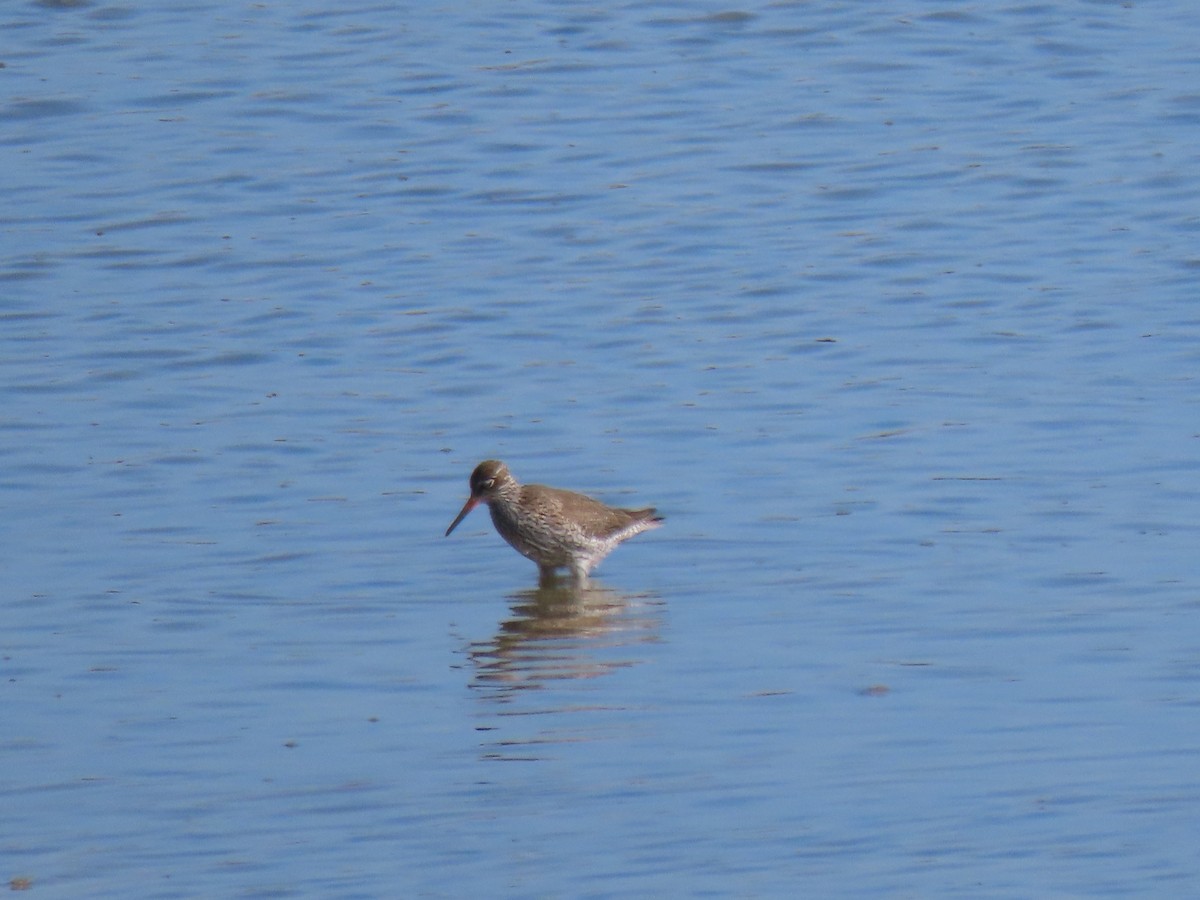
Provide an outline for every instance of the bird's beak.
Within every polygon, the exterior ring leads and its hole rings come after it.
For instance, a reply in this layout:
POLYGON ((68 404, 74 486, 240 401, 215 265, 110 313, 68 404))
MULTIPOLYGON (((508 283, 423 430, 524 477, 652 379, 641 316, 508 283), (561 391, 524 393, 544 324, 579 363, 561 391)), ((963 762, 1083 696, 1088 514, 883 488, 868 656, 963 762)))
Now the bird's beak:
POLYGON ((449 536, 451 533, 466 516, 479 504, 480 500, 476 497, 472 496, 466 502, 457 516, 446 530, 445 535, 449 536))

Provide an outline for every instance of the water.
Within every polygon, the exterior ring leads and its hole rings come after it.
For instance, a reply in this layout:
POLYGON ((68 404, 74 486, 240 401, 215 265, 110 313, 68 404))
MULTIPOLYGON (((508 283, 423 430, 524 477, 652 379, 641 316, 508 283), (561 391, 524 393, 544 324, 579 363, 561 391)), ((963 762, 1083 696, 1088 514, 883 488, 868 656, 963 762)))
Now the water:
POLYGON ((1188 4, 932 5, 903 12, 863 4, 389 6, 323 10, 197 3, 180 8, 30 2, 3 12, 0 429, 3 587, 0 878, 48 897, 610 895, 1182 896, 1200 888, 1193 842, 1200 789, 1196 390, 1197 24, 1188 4), (584 597, 534 591, 537 570, 506 547, 478 512, 445 540, 475 462, 502 457, 520 478, 588 491, 617 504, 658 505, 668 524, 619 548, 584 597))

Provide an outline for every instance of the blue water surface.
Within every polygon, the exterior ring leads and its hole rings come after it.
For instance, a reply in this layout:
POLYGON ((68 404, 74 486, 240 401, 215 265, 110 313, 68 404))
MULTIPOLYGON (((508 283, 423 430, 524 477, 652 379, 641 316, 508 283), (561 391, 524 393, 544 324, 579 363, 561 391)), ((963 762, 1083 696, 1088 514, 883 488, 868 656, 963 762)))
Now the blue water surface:
POLYGON ((0 497, 1 883, 45 897, 1184 896, 1200 892, 1200 629, 1197 235, 1200 230, 1200 23, 1189 3, 923 4, 767 3, 733 8, 697 3, 362 4, 341 8, 199 2, 145 6, 50 1, 13 4, 0 13, 0 497), (617 505, 657 505, 667 525, 621 546, 586 592, 536 589, 536 569, 503 544, 480 511, 443 537, 482 458, 504 458, 518 477, 588 492, 617 505))

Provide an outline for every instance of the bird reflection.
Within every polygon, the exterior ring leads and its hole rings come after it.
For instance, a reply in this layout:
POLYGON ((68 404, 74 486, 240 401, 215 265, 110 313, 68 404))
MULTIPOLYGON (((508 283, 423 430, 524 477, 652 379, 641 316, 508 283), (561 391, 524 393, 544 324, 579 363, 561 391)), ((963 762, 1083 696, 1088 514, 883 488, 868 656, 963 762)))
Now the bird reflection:
POLYGON ((662 602, 651 595, 622 595, 592 581, 587 587, 557 580, 511 595, 511 616, 500 623, 497 633, 491 640, 472 643, 467 650, 476 670, 471 686, 485 689, 497 699, 504 699, 514 692, 545 687, 548 681, 594 678, 639 663, 638 656, 618 651, 658 640, 662 602))

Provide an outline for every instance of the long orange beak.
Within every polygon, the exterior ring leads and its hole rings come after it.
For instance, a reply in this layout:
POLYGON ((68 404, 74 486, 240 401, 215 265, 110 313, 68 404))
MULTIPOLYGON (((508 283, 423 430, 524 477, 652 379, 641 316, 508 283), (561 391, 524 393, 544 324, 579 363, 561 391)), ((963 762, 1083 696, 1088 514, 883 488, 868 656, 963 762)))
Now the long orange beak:
POLYGON ((447 529, 444 535, 449 536, 458 525, 481 501, 476 497, 472 496, 466 502, 457 516, 447 529))

